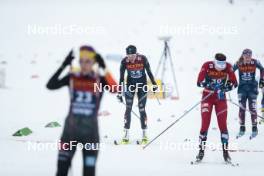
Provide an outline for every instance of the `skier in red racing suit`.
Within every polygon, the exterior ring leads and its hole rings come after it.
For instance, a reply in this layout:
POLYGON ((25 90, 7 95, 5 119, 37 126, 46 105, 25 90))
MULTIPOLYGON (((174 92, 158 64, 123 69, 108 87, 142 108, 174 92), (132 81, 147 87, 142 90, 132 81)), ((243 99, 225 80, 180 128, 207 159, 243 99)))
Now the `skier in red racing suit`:
POLYGON ((213 106, 215 107, 218 125, 221 133, 221 140, 223 148, 223 154, 225 162, 232 161, 228 153, 228 140, 229 138, 227 126, 227 104, 225 92, 231 91, 233 89, 237 87, 237 82, 236 77, 232 68, 232 65, 226 62, 226 56, 218 52, 215 56, 215 60, 204 63, 199 74, 197 82, 198 87, 204 87, 201 105, 202 126, 201 126, 199 140, 200 143, 199 148, 199 153, 196 158, 198 162, 203 159, 204 155, 205 144, 207 139, 207 134, 210 123, 213 106))

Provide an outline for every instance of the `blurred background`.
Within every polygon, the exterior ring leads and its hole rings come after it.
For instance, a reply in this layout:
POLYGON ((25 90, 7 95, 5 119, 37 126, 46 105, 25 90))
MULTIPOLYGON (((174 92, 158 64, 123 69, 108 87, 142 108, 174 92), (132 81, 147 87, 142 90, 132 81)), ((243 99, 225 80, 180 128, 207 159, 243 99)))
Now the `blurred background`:
MULTIPOLYGON (((150 101, 147 109, 150 119, 150 138, 156 134, 170 123, 188 107, 200 99, 200 89, 196 89, 196 77, 202 63, 207 60, 211 60, 216 52, 222 52, 226 54, 229 62, 234 63, 239 57, 244 48, 252 48, 253 56, 264 63, 264 52, 263 46, 264 36, 264 1, 258 0, 125 0, 1 0, 0 5, 0 78, 1 82, 0 95, 0 127, 1 131, 0 136, 0 175, 54 175, 55 171, 57 151, 28 152, 24 141, 52 141, 58 139, 62 129, 44 130, 43 126, 50 121, 57 121, 62 124, 67 113, 69 99, 66 88, 54 93, 46 90, 45 85, 48 79, 61 63, 71 48, 74 48, 76 56, 78 56, 78 47, 83 44, 90 44, 106 58, 106 62, 116 79, 119 79, 119 69, 120 59, 125 55, 125 47, 130 44, 136 45, 139 52, 147 56, 153 69, 157 67, 163 48, 163 42, 159 40, 159 36, 172 36, 171 42, 169 42, 181 98, 176 102, 167 101, 161 102, 164 107, 160 108, 154 100, 150 101), (11 136, 17 129, 28 126, 34 131, 30 137, 15 139, 11 136), (162 123, 157 123, 157 119, 161 119, 162 123)), ((196 168, 189 170, 188 161, 196 155, 192 152, 183 154, 181 152, 161 151, 157 147, 145 153, 136 149, 125 149, 120 151, 111 147, 101 153, 99 160, 98 175, 136 175, 140 169, 140 175, 175 175, 175 165, 181 166, 176 170, 183 175, 200 174, 207 175, 214 174, 217 169, 219 175, 228 173, 220 167, 206 168, 207 173, 202 169, 196 168), (122 159, 112 164, 112 158, 120 158, 122 159), (127 164, 122 165, 124 156, 127 164)), ((124 109, 116 101, 114 95, 105 96, 101 111, 110 112, 108 117, 102 118, 101 125, 101 135, 107 142, 117 136, 121 136, 124 109)), ((183 124, 179 126, 163 137, 172 141, 183 141, 187 138, 196 141, 201 120, 198 107, 183 124)), ((240 175, 258 175, 262 168, 258 163, 263 163, 263 153, 249 154, 240 156, 241 160, 252 157, 253 164, 245 163, 244 171, 235 171, 230 168, 226 169, 240 175)), ((234 106, 230 115, 230 124, 235 133, 238 129, 237 115, 239 111, 234 106)), ((256 141, 248 145, 248 140, 242 140, 243 147, 260 148, 264 142, 256 141)), ((81 161, 77 160, 74 171, 75 175, 81 175, 81 161)), ((139 136, 139 123, 135 121, 135 135, 139 136)), ((236 91, 232 91, 232 98, 237 102, 236 91)), ((213 137, 218 140, 218 132, 213 137)), ((212 127, 217 126, 214 121, 212 127)), ((238 154, 233 154, 238 158, 238 154)), ((216 158, 221 159, 220 155, 216 158)), ((168 73, 168 77, 172 76, 168 73)))

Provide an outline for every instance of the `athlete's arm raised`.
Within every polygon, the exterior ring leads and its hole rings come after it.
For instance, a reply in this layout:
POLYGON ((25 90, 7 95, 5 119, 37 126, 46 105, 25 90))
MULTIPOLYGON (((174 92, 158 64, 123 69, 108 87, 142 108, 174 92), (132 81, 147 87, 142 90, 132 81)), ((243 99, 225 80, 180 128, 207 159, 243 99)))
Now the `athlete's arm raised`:
POLYGON ((65 76, 61 79, 59 79, 59 77, 63 71, 66 66, 70 65, 73 59, 74 59, 73 55, 73 51, 71 50, 60 67, 50 79, 48 82, 46 87, 51 90, 58 89, 64 86, 69 85, 69 82, 70 78, 69 74, 65 76))

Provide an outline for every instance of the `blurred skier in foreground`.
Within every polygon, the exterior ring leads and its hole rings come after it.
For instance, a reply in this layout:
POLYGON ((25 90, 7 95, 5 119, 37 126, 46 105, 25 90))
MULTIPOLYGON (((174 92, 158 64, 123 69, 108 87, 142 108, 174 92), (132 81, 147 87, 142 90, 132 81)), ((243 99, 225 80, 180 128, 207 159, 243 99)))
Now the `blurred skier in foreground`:
MULTIPOLYGON (((137 53, 137 49, 134 45, 129 45, 126 49, 127 56, 121 61, 120 72, 120 78, 119 85, 123 86, 124 88, 124 94, 126 102, 126 109, 124 117, 125 122, 124 123, 124 134, 123 138, 121 142, 123 144, 129 144, 129 132, 131 121, 131 114, 133 103, 135 93, 137 93, 138 101, 138 106, 140 115, 141 127, 143 131, 141 144, 144 144, 148 142, 147 133, 146 135, 147 125, 147 115, 145 110, 145 106, 147 101, 147 90, 143 88, 147 85, 147 79, 145 71, 146 71, 153 85, 154 85, 152 91, 156 91, 158 89, 157 84, 152 73, 148 59, 143 55, 137 53), (124 86, 124 79, 125 71, 127 71, 127 80, 125 87, 124 86)), ((122 103, 123 101, 121 92, 117 97, 122 103)))
MULTIPOLYGON (((104 61, 99 54, 98 55, 91 46, 82 46, 80 49, 80 57, 79 61, 80 65, 80 71, 76 73, 70 73, 62 78, 59 78, 64 69, 68 66, 70 66, 74 58, 72 50, 65 59, 63 63, 47 83, 47 88, 51 90, 58 89, 64 86, 68 86, 70 90, 70 95, 71 99, 69 113, 66 119, 64 129, 62 134, 58 158, 57 172, 56 176, 67 176, 72 159, 77 148, 76 146, 77 142, 85 147, 82 149, 83 159, 83 176, 95 176, 95 169, 98 152, 99 139, 98 124, 97 115, 98 117, 98 111, 103 92, 100 92, 96 89, 94 89, 94 84, 111 85, 113 88, 116 83, 107 72, 105 76, 99 75, 93 68, 94 64, 97 63, 101 69, 105 70, 106 67, 104 61)), ((112 91, 118 91, 113 89, 112 91)))
POLYGON ((240 106, 241 106, 239 110, 240 128, 239 133, 236 138, 238 138, 244 135, 246 130, 245 123, 245 110, 247 106, 246 104, 248 100, 249 110, 251 111, 252 133, 250 137, 250 139, 256 137, 258 133, 257 122, 257 106, 258 86, 258 82, 256 79, 256 69, 260 69, 260 74, 259 87, 262 88, 264 87, 264 69, 260 62, 257 60, 252 58, 252 50, 248 49, 245 49, 237 62, 233 67, 234 71, 238 70, 239 72, 239 76, 238 97, 240 106))
POLYGON ((221 139, 223 151, 223 157, 226 162, 232 162, 228 152, 228 144, 229 136, 227 126, 227 102, 225 92, 231 91, 233 89, 237 87, 237 81, 234 73, 232 67, 232 65, 226 62, 226 56, 218 52, 215 56, 215 60, 204 63, 199 74, 197 84, 200 87, 204 88, 203 92, 203 96, 201 104, 201 109, 202 123, 200 131, 199 141, 200 143, 199 148, 199 152, 196 158, 196 163, 201 162, 204 156, 204 152, 207 138, 208 129, 210 124, 211 118, 211 114, 214 105, 215 108, 218 124, 221 134, 221 139))

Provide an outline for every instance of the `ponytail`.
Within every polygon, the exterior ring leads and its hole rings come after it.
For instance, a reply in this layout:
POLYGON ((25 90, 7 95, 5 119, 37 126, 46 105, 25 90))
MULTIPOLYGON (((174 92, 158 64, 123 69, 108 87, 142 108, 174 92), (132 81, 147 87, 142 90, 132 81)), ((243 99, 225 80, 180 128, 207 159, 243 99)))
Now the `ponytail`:
POLYGON ((243 60, 244 60, 242 55, 241 55, 237 62, 237 65, 239 65, 243 64, 243 60))

